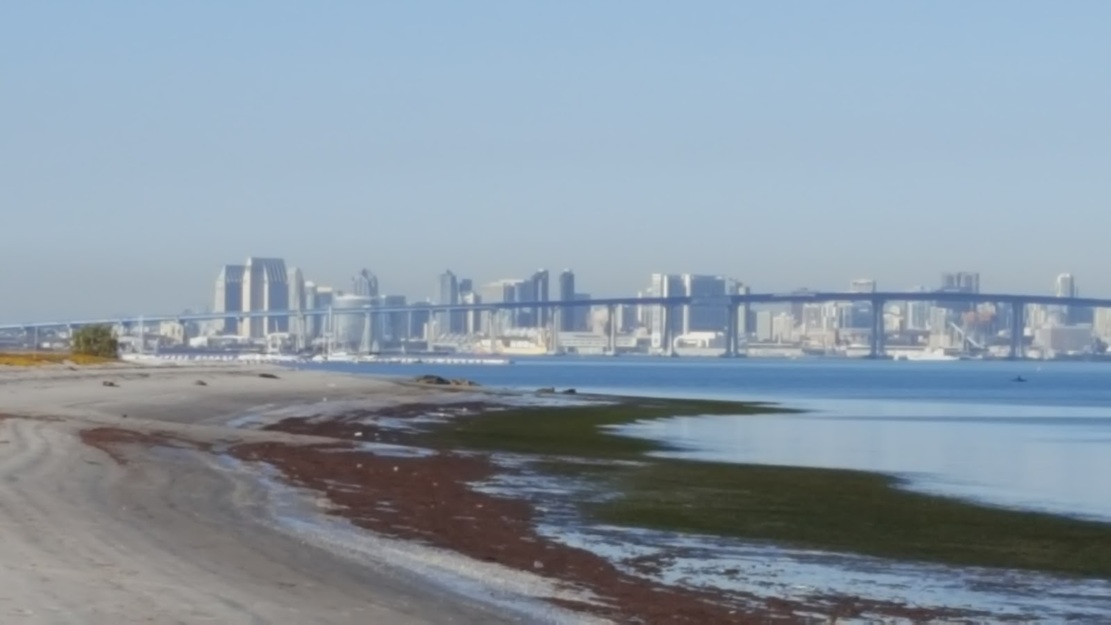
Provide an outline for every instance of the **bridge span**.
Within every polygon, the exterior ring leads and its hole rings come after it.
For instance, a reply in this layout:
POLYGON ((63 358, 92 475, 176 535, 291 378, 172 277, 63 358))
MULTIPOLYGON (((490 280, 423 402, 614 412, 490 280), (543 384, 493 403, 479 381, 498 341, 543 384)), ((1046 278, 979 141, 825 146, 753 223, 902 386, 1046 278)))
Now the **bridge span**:
POLYGON ((871 354, 876 357, 883 352, 883 308, 892 302, 989 303, 1008 305, 1012 308, 1011 357, 1021 356, 1025 311, 1027 305, 1042 305, 1083 308, 1111 308, 1111 298, 1074 297, 1005 293, 975 293, 940 291, 892 291, 858 292, 819 291, 785 293, 750 293, 716 297, 642 297, 600 298, 568 301, 508 302, 447 305, 413 304, 402 306, 369 306, 346 308, 319 308, 308 310, 285 310, 139 315, 0 324, 0 331, 29 331, 57 328, 71 329, 87 325, 106 324, 127 327, 166 322, 188 323, 220 320, 271 319, 297 318, 301 320, 350 315, 372 315, 392 313, 494 312, 504 310, 564 310, 585 307, 607 307, 612 315, 617 306, 659 306, 668 317, 675 309, 689 306, 706 307, 720 306, 728 311, 726 355, 734 355, 738 344, 737 312, 741 307, 756 304, 778 304, 844 302, 861 302, 872 304, 871 354))

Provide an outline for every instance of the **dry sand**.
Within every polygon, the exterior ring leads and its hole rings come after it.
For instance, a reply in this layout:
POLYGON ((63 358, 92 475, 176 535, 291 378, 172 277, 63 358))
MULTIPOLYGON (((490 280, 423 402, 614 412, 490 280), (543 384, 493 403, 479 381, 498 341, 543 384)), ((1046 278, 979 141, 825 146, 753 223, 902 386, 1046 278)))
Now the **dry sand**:
MULTIPOLYGON (((135 450, 123 465, 99 449, 82 444, 78 433, 96 425, 165 432, 207 442, 300 439, 297 435, 230 428, 228 421, 248 414, 282 414, 291 405, 317 402, 381 404, 438 400, 447 392, 362 377, 239 365, 142 366, 124 365, 76 368, 0 369, 0 413, 21 417, 0 419, 0 623, 292 623, 465 623, 558 622, 569 617, 553 608, 526 614, 442 588, 396 565, 397 544, 382 542, 348 549, 333 536, 315 540, 312 534, 294 535, 274 524, 273 493, 252 466, 221 462, 214 454, 185 450, 135 450), (280 380, 259 378, 261 371, 274 372, 280 380)), ((439 554, 441 569, 471 570, 492 583, 501 579, 503 596, 555 593, 540 580, 439 554)))

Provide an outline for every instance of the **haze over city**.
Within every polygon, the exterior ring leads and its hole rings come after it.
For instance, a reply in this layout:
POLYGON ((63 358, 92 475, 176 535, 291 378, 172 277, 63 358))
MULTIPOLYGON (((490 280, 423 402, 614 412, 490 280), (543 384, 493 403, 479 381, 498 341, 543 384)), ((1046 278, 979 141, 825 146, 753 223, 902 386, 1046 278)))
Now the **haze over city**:
POLYGON ((632 293, 651 272, 704 273, 733 276, 760 291, 840 288, 850 279, 868 277, 893 290, 934 284, 940 271, 971 269, 982 273, 984 291, 1046 292, 1061 271, 1081 276, 1085 294, 1111 296, 1104 252, 1111 222, 1107 215, 1110 87, 1104 75, 1111 57, 1102 32, 1111 8, 1097 2, 872 3, 812 5, 804 14, 781 4, 701 3, 697 10, 663 2, 613 2, 598 6, 427 3, 395 5, 196 2, 181 6, 67 3, 6 5, 0 9, 0 69, 6 97, 0 123, 0 200, 3 204, 3 322, 209 306, 213 279, 221 265, 250 255, 287 257, 324 283, 344 284, 362 266, 376 271, 386 292, 436 299, 436 276, 446 268, 486 281, 515 276, 540 268, 574 267, 583 290, 597 296, 632 293))

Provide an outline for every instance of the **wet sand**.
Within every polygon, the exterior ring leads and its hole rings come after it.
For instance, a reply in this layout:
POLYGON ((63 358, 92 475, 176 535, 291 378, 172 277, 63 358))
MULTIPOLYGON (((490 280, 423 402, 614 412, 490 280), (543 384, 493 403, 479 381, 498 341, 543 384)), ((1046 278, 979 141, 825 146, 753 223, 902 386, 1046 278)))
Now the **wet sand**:
MULTIPOLYGON (((288 532, 274 522, 268 492, 255 465, 225 463, 208 449, 239 444, 315 442, 303 435, 229 428, 227 420, 249 413, 260 414, 293 404, 354 401, 384 405, 431 398, 440 391, 410 387, 375 379, 279 369, 236 366, 112 367, 0 369, 0 456, 0 623, 467 623, 560 622, 567 614, 553 607, 529 613, 494 607, 477 597, 450 592, 388 562, 324 546, 288 532), (274 372, 280 379, 259 378, 263 371, 274 372)), ((492 582, 509 572, 487 572, 492 582)))

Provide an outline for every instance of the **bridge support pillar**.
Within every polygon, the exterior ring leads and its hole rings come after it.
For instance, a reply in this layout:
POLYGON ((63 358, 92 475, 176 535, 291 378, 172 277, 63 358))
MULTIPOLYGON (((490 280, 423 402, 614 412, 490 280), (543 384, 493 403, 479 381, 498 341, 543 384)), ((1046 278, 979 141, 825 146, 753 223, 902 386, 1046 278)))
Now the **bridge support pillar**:
POLYGON ((616 350, 617 325, 616 310, 616 306, 610 303, 607 307, 607 322, 608 326, 607 337, 607 351, 610 356, 616 356, 616 350))
POLYGON ((663 317, 664 325, 663 335, 666 341, 665 347, 666 353, 668 357, 676 357, 675 344, 675 337, 673 331, 673 324, 672 320, 674 311, 674 307, 669 304, 663 304, 664 313, 663 317))
POLYGON ((303 350, 307 347, 308 339, 308 325, 307 316, 302 312, 298 317, 298 326, 296 336, 295 350, 299 352, 303 350))
POLYGON ((885 302, 875 298, 872 302, 872 317, 870 339, 870 352, 869 357, 875 359, 884 357, 885 348, 885 325, 884 312, 885 302))
POLYGON ((1009 358, 1013 360, 1024 358, 1025 304, 1017 301, 1012 303, 1009 358))
POLYGON ((727 358, 735 357, 737 353, 738 343, 738 321, 737 317, 739 308, 738 304, 732 303, 726 307, 726 318, 725 351, 723 356, 727 358))

